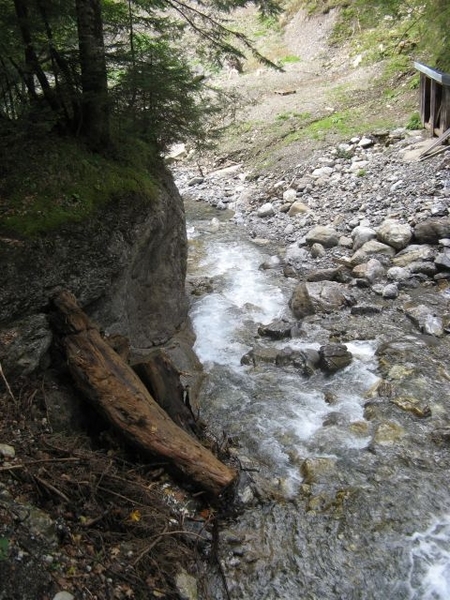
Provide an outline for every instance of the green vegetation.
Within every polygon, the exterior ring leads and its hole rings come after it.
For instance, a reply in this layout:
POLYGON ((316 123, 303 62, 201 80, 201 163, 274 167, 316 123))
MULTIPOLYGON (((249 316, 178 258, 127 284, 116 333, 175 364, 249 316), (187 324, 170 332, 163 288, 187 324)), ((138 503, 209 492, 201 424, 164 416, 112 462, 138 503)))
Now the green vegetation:
POLYGON ((157 189, 151 175, 158 160, 149 144, 137 141, 129 142, 123 139, 118 152, 112 149, 108 155, 100 155, 89 150, 85 145, 53 135, 43 140, 26 141, 10 148, 9 154, 2 156, 2 166, 8 174, 2 178, 0 188, 0 207, 1 221, 0 232, 31 236, 46 232, 67 222, 84 220, 101 206, 122 197, 149 203, 155 196, 157 189), (25 151, 26 161, 22 158, 25 151))
POLYGON ((410 130, 418 130, 423 128, 423 124, 422 124, 420 115, 417 111, 411 115, 411 116, 407 124, 406 123, 406 128, 410 130))

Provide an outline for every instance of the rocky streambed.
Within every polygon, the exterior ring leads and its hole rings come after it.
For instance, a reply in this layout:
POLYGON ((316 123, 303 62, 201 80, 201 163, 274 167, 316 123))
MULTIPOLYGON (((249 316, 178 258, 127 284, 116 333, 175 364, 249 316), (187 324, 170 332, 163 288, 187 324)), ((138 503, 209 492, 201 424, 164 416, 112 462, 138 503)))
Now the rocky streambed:
POLYGON ((221 559, 228 591, 215 592, 215 598, 377 598, 419 599, 448 597, 450 586, 450 547, 448 471, 450 464, 450 368, 448 363, 450 320, 450 219, 448 205, 450 190, 450 153, 446 152, 422 162, 416 159, 429 141, 417 133, 400 130, 355 138, 320 152, 285 173, 254 177, 238 164, 200 176, 186 166, 177 170, 178 185, 184 196, 191 225, 191 268, 192 314, 198 337, 197 348, 210 376, 203 400, 205 413, 236 438, 237 454, 247 471, 238 496, 246 507, 237 519, 226 524, 221 540, 221 559))

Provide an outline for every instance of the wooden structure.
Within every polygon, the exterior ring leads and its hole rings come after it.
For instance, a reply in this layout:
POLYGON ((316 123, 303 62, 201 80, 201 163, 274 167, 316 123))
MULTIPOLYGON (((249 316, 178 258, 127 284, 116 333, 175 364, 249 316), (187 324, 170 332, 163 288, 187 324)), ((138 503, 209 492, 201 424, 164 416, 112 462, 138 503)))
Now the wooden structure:
POLYGON ((423 126, 430 130, 431 136, 442 136, 450 127, 450 75, 436 69, 434 69, 419 62, 415 62, 414 66, 420 73, 420 115, 423 126))

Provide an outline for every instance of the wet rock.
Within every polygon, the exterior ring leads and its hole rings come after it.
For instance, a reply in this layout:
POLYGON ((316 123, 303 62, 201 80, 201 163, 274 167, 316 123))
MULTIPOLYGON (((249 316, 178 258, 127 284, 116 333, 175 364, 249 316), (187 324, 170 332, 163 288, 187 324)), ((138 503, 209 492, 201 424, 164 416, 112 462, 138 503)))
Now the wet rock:
POLYGON ((262 336, 267 337, 278 340, 290 337, 292 328, 294 324, 293 323, 283 319, 279 319, 274 321, 267 325, 260 325, 258 328, 258 334, 262 336))
POLYGON ((326 344, 328 345, 321 346, 319 350, 320 360, 320 367, 327 372, 333 373, 348 366, 352 361, 353 357, 346 346, 342 344, 326 344))
POLYGON ((339 236, 337 232, 334 228, 327 226, 322 226, 318 225, 308 232, 306 236, 306 242, 310 245, 316 243, 320 244, 326 248, 337 246, 339 241, 339 236))
POLYGON ((374 437, 374 442, 381 445, 392 445, 400 441, 405 435, 405 430, 398 424, 392 421, 387 421, 380 424, 376 429, 374 437))
POLYGON ((308 458, 303 461, 300 471, 304 479, 304 483, 311 485, 312 484, 320 482, 324 478, 335 472, 336 468, 336 459, 321 457, 319 458, 308 458))
POLYGON ((404 224, 394 219, 386 219, 377 230, 377 238, 382 242, 391 246, 397 250, 403 250, 409 243, 413 234, 412 228, 408 224, 404 224))
POLYGON ((419 330, 426 334, 438 337, 441 337, 444 333, 443 321, 441 317, 435 315, 430 308, 422 304, 418 305, 409 303, 404 305, 403 309, 405 313, 419 330))
POLYGON ((401 409, 414 415, 420 418, 427 418, 431 416, 431 410, 428 405, 421 406, 419 402, 416 398, 408 397, 397 397, 391 399, 391 402, 401 409))
POLYGON ((345 286, 336 282, 322 281, 324 282, 314 282, 300 283, 295 289, 290 300, 289 305, 296 319, 301 319, 306 316, 321 312, 330 312, 339 309, 351 303, 345 286))
POLYGON ((260 270, 265 270, 277 268, 281 266, 282 265, 282 261, 280 257, 275 255, 270 257, 270 258, 260 265, 260 270))
POLYGON ((319 365, 319 353, 313 349, 303 350, 299 351, 291 348, 284 348, 277 354, 276 361, 276 365, 282 367, 291 366, 299 370, 303 375, 312 375, 315 370, 319 365))
POLYGON ((444 217, 440 218, 430 218, 416 225, 414 229, 414 235, 415 241, 419 244, 437 244, 441 238, 445 238, 450 237, 450 217, 444 217))
POLYGON ((256 347, 253 348, 241 358, 241 365, 251 365, 256 366, 261 363, 274 364, 276 363, 277 356, 278 354, 278 350, 274 348, 268 348, 256 347))

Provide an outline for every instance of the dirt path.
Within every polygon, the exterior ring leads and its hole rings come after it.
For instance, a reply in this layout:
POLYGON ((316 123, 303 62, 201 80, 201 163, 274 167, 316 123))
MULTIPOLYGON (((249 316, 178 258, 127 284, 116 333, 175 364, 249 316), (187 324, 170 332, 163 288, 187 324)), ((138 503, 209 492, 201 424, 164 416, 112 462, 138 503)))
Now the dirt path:
MULTIPOLYGON (((364 133, 371 126, 375 128, 404 125, 415 106, 415 93, 405 89, 397 90, 396 94, 381 96, 380 84, 375 85, 384 70, 383 63, 365 65, 349 44, 338 47, 330 44, 329 40, 337 18, 337 11, 311 16, 302 10, 295 14, 284 28, 277 32, 269 32, 256 44, 262 53, 273 59, 274 53, 283 65, 284 72, 279 72, 247 61, 242 74, 223 72, 216 80, 222 88, 236 94, 236 118, 238 125, 231 129, 221 144, 221 152, 237 160, 243 160, 270 169, 277 165, 282 168, 296 164, 301 156, 313 150, 335 136, 344 138, 347 132, 364 133), (308 133, 302 135, 301 130, 322 119, 326 120, 322 132, 319 127, 312 137, 308 133)), ((256 18, 247 8, 240 20, 256 18)))

